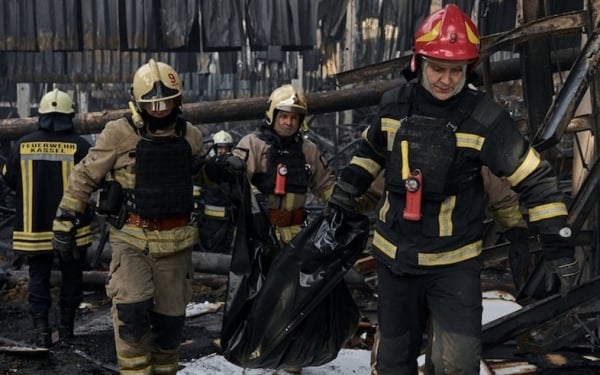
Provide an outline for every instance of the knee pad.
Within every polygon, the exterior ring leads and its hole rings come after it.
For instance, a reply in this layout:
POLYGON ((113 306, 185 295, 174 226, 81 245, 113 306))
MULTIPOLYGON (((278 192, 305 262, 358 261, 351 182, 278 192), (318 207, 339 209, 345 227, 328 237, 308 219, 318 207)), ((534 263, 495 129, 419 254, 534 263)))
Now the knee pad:
POLYGON ((116 305, 118 317, 122 324, 118 327, 119 337, 125 341, 132 343, 138 343, 150 330, 151 325, 150 314, 150 310, 153 305, 152 299, 134 303, 125 303, 116 305))
POLYGON ((162 314, 152 312, 150 313, 153 335, 153 341, 160 349, 167 350, 174 350, 178 348, 182 339, 182 332, 184 325, 185 316, 169 316, 162 314))

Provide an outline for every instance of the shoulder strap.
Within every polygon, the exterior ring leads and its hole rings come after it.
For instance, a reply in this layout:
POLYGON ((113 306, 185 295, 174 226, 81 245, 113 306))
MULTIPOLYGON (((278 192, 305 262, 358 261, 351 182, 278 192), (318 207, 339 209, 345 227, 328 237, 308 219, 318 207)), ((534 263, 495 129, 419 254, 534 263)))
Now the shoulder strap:
POLYGON ((183 117, 179 116, 178 115, 176 122, 175 130, 177 135, 181 137, 185 137, 187 129, 187 122, 183 117))
POLYGON ((477 91, 467 89, 463 96, 460 100, 458 104, 457 109, 450 114, 449 118, 449 122, 456 127, 457 127, 471 116, 475 108, 478 104, 477 102, 479 95, 477 91))
POLYGON ((414 83, 407 83, 400 86, 387 91, 383 95, 380 102, 380 107, 383 108, 388 105, 392 105, 399 106, 400 117, 404 117, 409 115, 411 110, 411 103, 413 98, 414 92, 414 83))

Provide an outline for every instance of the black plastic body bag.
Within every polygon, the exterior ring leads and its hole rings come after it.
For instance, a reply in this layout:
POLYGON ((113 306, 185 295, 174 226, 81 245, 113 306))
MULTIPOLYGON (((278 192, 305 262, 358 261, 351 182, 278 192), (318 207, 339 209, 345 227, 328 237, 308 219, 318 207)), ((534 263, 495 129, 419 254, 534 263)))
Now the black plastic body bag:
POLYGON ((359 319, 359 311, 343 280, 344 273, 352 266, 367 244, 369 229, 368 217, 357 215, 348 218, 342 211, 334 210, 329 214, 322 214, 297 235, 284 249, 279 252, 266 214, 260 210, 254 196, 247 196, 238 222, 235 244, 233 251, 221 337, 224 358, 239 366, 249 368, 273 368, 318 366, 335 359, 339 351, 356 331, 359 319))

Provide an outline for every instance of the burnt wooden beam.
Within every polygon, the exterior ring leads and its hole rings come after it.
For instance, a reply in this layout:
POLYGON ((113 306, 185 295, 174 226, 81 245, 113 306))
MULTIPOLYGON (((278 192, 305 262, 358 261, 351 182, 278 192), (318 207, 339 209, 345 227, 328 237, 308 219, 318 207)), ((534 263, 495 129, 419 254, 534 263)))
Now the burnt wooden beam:
POLYGON ((600 278, 596 278, 572 289, 564 298, 557 294, 528 305, 519 310, 490 322, 483 326, 482 339, 484 350, 490 349, 534 328, 543 324, 549 320, 567 312, 582 305, 594 302, 600 296, 597 292, 600 287, 600 278))
MULTIPOLYGON (((550 56, 550 35, 544 35, 544 36, 523 42, 519 46, 521 61, 523 96, 527 113, 528 134, 536 134, 552 101, 554 90, 550 56)), ((525 22, 533 22, 542 16, 541 4, 536 1, 527 1, 523 3, 523 15, 525 22)))
POLYGON ((534 140, 534 144, 535 148, 541 151, 545 150, 555 145, 560 140, 589 86, 589 82, 595 78, 600 60, 600 32, 593 32, 588 39, 569 72, 564 84, 548 110, 539 131, 540 136, 534 140))

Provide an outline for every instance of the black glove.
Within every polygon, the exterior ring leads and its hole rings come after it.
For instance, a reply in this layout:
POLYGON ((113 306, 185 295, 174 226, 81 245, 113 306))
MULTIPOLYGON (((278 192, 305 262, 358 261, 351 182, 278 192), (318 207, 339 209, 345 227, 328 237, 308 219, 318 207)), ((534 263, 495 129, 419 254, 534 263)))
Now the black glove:
POLYGON ((357 189, 353 186, 344 181, 338 180, 334 186, 333 190, 328 202, 327 206, 327 210, 330 210, 330 206, 335 206, 340 208, 349 213, 355 213, 357 202, 357 189))
POLYGON ((241 177, 245 172, 245 162, 238 157, 231 154, 217 154, 209 159, 206 164, 206 175, 212 180, 216 182, 221 182, 227 177, 241 177), (223 171, 227 176, 225 177, 223 171))
POLYGON ((506 230, 504 233, 504 237, 510 241, 510 245, 508 253, 508 258, 515 287, 518 291, 527 279, 530 262, 529 251, 529 232, 527 228, 523 227, 514 227, 506 230))
POLYGON ((546 273, 546 291, 551 291, 557 277, 560 283, 560 294, 564 297, 576 284, 580 270, 580 264, 574 256, 574 248, 570 241, 570 228, 564 227, 560 230, 552 231, 552 233, 541 233, 539 237, 544 254, 546 273), (562 234, 565 229, 567 234, 563 236, 562 234))
POLYGON ((77 250, 76 239, 76 231, 80 221, 76 215, 63 210, 59 208, 56 216, 53 222, 53 236, 51 241, 55 254, 60 258, 63 263, 68 263, 79 259, 80 255, 77 250))
POLYGON ((546 290, 548 291, 552 290, 556 278, 558 278, 560 285, 560 294, 564 297, 576 284, 580 270, 579 263, 575 257, 564 257, 550 260, 546 260, 546 290))

